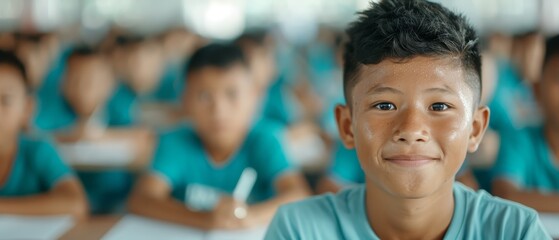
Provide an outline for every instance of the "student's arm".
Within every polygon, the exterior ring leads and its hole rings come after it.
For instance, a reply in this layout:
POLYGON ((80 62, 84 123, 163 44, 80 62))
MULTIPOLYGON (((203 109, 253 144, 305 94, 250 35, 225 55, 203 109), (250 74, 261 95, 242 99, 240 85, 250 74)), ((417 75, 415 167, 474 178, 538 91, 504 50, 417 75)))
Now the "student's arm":
POLYGON ((22 197, 0 198, 0 213, 3 214, 39 215, 63 215, 70 214, 78 220, 85 218, 87 215, 87 202, 83 191, 78 180, 74 177, 68 177, 55 185, 53 189, 46 193, 22 197))
POLYGON ((284 174, 278 178, 275 182, 276 196, 270 200, 249 206, 247 218, 249 219, 249 225, 256 225, 270 222, 275 214, 278 207, 284 204, 302 199, 310 195, 310 191, 305 179, 300 173, 293 172, 284 174))
POLYGON ((212 216, 210 212, 198 212, 190 210, 181 202, 172 198, 171 193, 171 188, 165 180, 154 174, 148 174, 141 178, 136 185, 128 202, 129 210, 133 213, 148 217, 176 223, 194 227, 206 230, 212 229, 216 227, 212 220, 212 216))
POLYGON ((499 178, 493 181, 492 189, 494 195, 520 203, 535 209, 540 212, 559 212, 559 194, 555 193, 549 194, 544 194, 534 191, 523 190, 518 187, 512 182, 503 178, 499 178))

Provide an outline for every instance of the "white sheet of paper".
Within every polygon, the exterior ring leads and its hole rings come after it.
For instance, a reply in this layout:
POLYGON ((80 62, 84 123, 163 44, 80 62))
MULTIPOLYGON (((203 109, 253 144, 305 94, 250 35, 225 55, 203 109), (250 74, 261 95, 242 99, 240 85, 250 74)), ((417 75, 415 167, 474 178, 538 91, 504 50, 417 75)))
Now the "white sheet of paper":
POLYGON ((552 238, 559 238, 559 214, 558 214, 539 213, 539 217, 545 229, 547 229, 548 233, 550 234, 552 238))
POLYGON ((44 240, 57 239, 69 230, 75 224, 71 216, 31 216, 9 215, 0 215, 0 239, 25 239, 44 240))
POLYGON ((95 166, 109 166, 122 167, 127 165, 134 160, 134 152, 133 145, 129 142, 121 140, 113 140, 115 141, 97 142, 86 142, 86 141, 69 144, 60 144, 59 149, 63 157, 70 165, 77 164, 85 164, 95 166))
POLYGON ((265 227, 247 230, 227 231, 217 231, 205 232, 200 230, 158 220, 146 218, 134 215, 127 215, 120 220, 103 238, 103 240, 135 239, 136 240, 167 239, 172 240, 176 239, 203 240, 254 240, 258 240, 263 239, 266 231, 265 227))
POLYGON ((204 239, 204 232, 196 229, 184 227, 179 225, 133 215, 127 215, 120 220, 103 238, 103 240, 109 240, 132 239, 138 240, 165 239, 172 240, 177 239, 183 239, 200 240, 204 239))
POLYGON ((232 230, 234 231, 229 230, 225 231, 219 230, 215 230, 207 233, 205 240, 259 240, 264 239, 267 228, 265 226, 260 228, 251 229, 243 230, 232 230))

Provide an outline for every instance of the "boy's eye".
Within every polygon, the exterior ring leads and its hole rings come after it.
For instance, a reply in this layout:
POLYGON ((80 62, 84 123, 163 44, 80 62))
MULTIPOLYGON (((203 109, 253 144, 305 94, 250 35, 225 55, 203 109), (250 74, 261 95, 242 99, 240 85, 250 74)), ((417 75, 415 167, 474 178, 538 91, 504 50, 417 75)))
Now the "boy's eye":
POLYGON ((436 111, 444 111, 448 109, 449 107, 450 106, 444 103, 435 103, 430 106, 430 107, 431 110, 436 111))
POLYGON ((384 103, 379 103, 375 105, 374 104, 374 108, 379 109, 377 110, 385 111, 396 110, 396 106, 395 105, 391 103, 383 102, 384 103))

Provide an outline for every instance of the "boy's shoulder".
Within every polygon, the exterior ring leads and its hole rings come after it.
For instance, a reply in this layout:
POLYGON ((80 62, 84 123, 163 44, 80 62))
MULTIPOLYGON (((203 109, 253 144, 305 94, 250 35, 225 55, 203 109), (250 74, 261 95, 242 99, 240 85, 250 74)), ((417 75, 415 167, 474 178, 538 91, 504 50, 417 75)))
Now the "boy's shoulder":
POLYGON ((531 238, 537 236, 544 239, 549 238, 540 222, 536 211, 521 204, 493 196, 483 190, 475 191, 459 183, 454 183, 455 208, 452 225, 461 225, 454 234, 458 236, 475 236, 483 238, 494 237, 501 239, 508 239, 531 238))
POLYGON ((319 239, 323 238, 338 239, 357 239, 361 238, 374 239, 378 239, 368 226, 368 222, 365 214, 364 201, 364 185, 358 185, 358 186, 347 188, 335 194, 330 193, 312 197, 304 200, 284 205, 280 207, 269 229, 266 239, 277 239, 275 238, 288 239, 296 238, 303 239, 319 239))

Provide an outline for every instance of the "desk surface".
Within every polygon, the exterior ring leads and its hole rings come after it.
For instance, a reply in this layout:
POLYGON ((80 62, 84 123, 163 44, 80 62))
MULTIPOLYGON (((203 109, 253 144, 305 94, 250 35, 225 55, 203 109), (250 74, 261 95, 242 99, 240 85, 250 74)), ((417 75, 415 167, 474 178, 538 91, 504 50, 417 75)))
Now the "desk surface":
POLYGON ((97 240, 102 238, 123 216, 117 216, 109 215, 107 216, 93 216, 86 220, 79 222, 69 231, 60 238, 62 240, 97 240))

